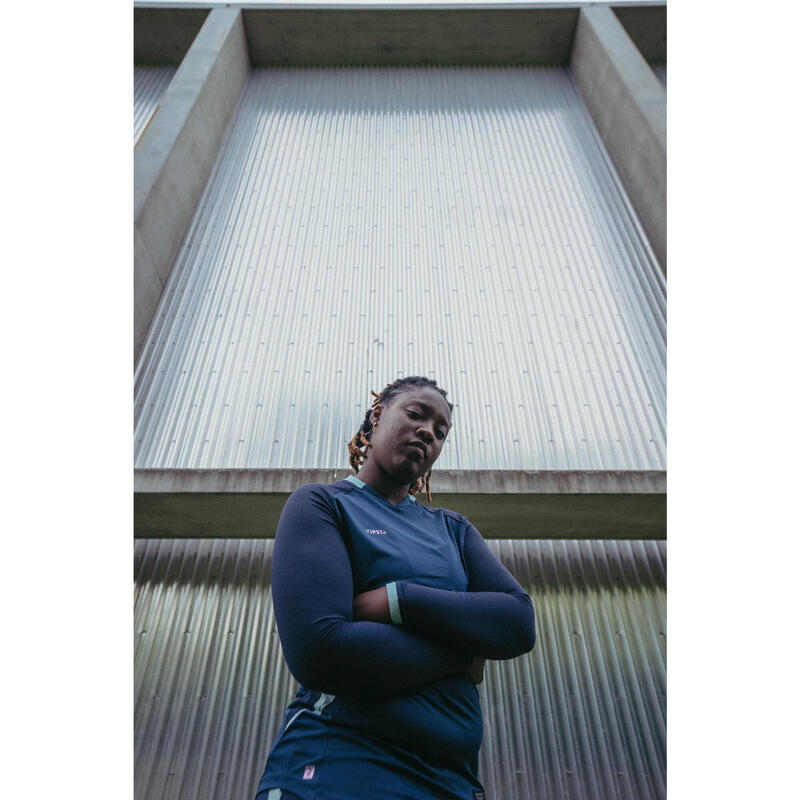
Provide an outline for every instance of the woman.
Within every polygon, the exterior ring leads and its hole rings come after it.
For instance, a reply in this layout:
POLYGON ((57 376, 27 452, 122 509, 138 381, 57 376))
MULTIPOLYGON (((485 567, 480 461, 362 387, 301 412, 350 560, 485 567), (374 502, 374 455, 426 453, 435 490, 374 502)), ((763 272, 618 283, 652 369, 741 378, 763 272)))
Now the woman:
POLYGON ((476 685, 482 678, 483 660, 512 658, 532 649, 535 640, 533 608, 529 597, 488 548, 476 529, 459 513, 417 505, 411 495, 426 490, 430 503, 430 471, 450 430, 452 407, 434 380, 414 376, 391 383, 378 395, 349 447, 355 476, 329 485, 309 484, 295 491, 286 503, 276 532, 272 570, 272 592, 278 630, 289 669, 302 686, 285 714, 258 789, 257 800, 412 800, 483 800, 483 790, 477 778, 477 758, 482 736, 481 710, 476 685))

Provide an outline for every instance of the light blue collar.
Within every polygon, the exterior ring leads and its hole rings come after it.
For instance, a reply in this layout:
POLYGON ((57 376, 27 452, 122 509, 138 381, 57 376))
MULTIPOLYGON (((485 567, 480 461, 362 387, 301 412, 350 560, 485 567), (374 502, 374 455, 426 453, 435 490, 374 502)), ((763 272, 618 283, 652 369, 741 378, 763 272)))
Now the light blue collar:
MULTIPOLYGON (((346 479, 358 487, 361 488, 367 487, 368 485, 354 475, 348 475, 346 479)), ((413 496, 409 494, 408 497, 412 502, 416 502, 416 500, 413 496)))

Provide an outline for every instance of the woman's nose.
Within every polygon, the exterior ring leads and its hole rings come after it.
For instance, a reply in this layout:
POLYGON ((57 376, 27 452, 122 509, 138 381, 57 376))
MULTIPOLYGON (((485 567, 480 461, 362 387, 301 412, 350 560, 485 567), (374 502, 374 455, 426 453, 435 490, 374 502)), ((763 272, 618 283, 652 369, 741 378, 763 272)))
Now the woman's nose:
POLYGON ((417 430, 417 435, 424 439, 428 443, 433 442, 433 433, 426 427, 420 426, 417 430))

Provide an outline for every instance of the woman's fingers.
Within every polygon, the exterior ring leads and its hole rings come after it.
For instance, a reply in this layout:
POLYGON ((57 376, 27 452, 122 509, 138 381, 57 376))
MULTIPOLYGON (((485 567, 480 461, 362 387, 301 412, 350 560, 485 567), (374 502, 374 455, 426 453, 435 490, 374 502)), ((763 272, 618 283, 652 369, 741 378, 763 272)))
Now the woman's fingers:
POLYGON ((484 673, 485 659, 481 658, 475 657, 468 668, 467 673, 474 684, 477 685, 483 681, 484 673))

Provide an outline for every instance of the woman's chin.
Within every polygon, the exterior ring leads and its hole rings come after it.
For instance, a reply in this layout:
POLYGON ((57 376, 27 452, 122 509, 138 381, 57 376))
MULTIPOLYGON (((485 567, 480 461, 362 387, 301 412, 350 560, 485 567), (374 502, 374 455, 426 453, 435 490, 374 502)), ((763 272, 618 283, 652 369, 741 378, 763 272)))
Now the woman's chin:
POLYGON ((393 471, 393 477, 398 483, 410 485, 419 479, 425 473, 420 471, 420 467, 418 463, 410 460, 402 460, 404 461, 396 465, 393 471))

